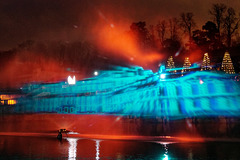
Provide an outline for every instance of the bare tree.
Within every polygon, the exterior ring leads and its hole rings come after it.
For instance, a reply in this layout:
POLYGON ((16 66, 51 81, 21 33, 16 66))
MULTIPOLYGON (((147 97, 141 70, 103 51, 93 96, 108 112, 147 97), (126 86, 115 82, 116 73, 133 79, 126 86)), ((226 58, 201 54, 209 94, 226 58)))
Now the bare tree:
POLYGON ((178 18, 171 18, 173 19, 169 19, 169 27, 170 35, 170 39, 175 40, 179 39, 178 38, 178 34, 179 24, 177 23, 179 23, 177 19, 178 18))
POLYGON ((149 34, 154 37, 155 35, 154 29, 154 25, 149 25, 149 34))
POLYGON ((152 47, 155 47, 156 38, 155 35, 155 30, 154 25, 150 25, 149 28, 149 38, 152 44, 151 43, 152 47))
POLYGON ((189 40, 191 41, 192 34, 192 30, 196 25, 195 20, 194 22, 193 16, 194 16, 192 12, 186 12, 188 13, 183 13, 179 16, 181 17, 180 20, 180 25, 184 30, 184 32, 188 32, 189 36, 189 40))
POLYGON ((146 27, 146 22, 145 22, 139 21, 141 22, 133 23, 132 23, 130 27, 131 31, 131 34, 132 32, 134 36, 135 34, 136 39, 138 42, 140 46, 144 48, 148 46, 150 42, 149 37, 150 37, 149 35, 149 31, 146 27))
POLYGON ((234 33, 238 28, 240 19, 238 18, 240 17, 237 17, 234 9, 230 7, 231 8, 228 8, 226 16, 224 19, 224 24, 223 26, 225 31, 227 35, 227 43, 228 47, 231 47, 231 42, 232 36, 234 33))
POLYGON ((165 39, 165 37, 167 25, 165 20, 161 20, 163 21, 159 21, 156 27, 156 32, 157 30, 158 36, 159 38, 161 43, 163 43, 163 42, 165 39))
POLYGON ((209 10, 209 12, 213 17, 215 23, 216 21, 218 33, 220 34, 220 30, 222 23, 223 25, 224 18, 224 14, 227 8, 228 7, 224 4, 220 4, 222 3, 218 4, 213 4, 211 10, 209 10))

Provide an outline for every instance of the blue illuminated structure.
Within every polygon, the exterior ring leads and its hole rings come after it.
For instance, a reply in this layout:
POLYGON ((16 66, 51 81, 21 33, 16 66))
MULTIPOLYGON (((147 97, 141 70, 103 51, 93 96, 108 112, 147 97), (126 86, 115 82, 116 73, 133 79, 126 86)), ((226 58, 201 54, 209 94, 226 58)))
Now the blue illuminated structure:
POLYGON ((159 73, 154 73, 150 70, 145 70, 140 67, 134 67, 126 68, 117 66, 115 70, 107 71, 99 71, 97 76, 79 81, 71 85, 66 82, 42 84, 29 84, 23 87, 23 92, 27 95, 20 100, 18 104, 15 108, 15 112, 20 113, 39 113, 84 114, 108 114, 128 116, 156 118, 157 117, 166 117, 170 119, 179 119, 188 117, 217 116, 240 116, 240 87, 238 83, 230 78, 223 74, 199 71, 187 74, 183 76, 176 77, 169 74, 163 70, 159 73))

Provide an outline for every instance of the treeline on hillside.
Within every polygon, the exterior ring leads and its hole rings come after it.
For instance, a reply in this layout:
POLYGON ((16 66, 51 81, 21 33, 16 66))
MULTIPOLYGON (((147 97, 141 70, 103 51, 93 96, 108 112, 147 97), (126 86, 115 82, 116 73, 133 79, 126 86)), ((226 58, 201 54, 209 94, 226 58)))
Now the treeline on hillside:
MULTIPOLYGON (((239 56, 240 47, 239 24, 240 19, 234 8, 226 6, 225 4, 213 4, 209 10, 209 20, 204 24, 197 26, 193 12, 183 12, 178 17, 167 19, 161 19, 154 25, 147 25, 145 21, 135 22, 129 25, 130 29, 125 33, 134 37, 138 47, 144 50, 152 50, 164 56, 161 63, 165 63, 169 56, 174 56, 176 66, 182 67, 183 60, 186 56, 190 56, 192 63, 202 61, 203 53, 208 52, 212 63, 221 63, 225 51, 228 50, 230 53, 235 67, 238 73, 240 64, 239 56)), ((43 63, 49 59, 53 60, 62 67, 69 68, 73 68, 76 70, 80 70, 84 68, 85 71, 90 72, 95 69, 99 69, 104 68, 111 64, 121 65, 130 64, 126 59, 122 59, 104 56, 110 54, 103 54, 104 50, 89 42, 39 42, 30 40, 22 43, 10 51, 1 52, 1 58, 0 60, 2 64, 4 63, 13 57, 20 57, 17 59, 23 62, 32 61, 36 63, 43 63), (44 57, 42 60, 37 55, 44 57)))
POLYGON ((0 52, 0 61, 1 65, 0 70, 1 75, 0 84, 0 88, 16 88, 20 87, 26 83, 33 82, 41 83, 52 82, 66 81, 68 76, 71 75, 71 76, 75 75, 78 80, 89 77, 92 77, 95 70, 102 70, 109 69, 109 64, 116 65, 124 65, 120 59, 108 58, 101 55, 100 51, 96 49, 96 47, 89 43, 85 42, 75 42, 71 43, 61 42, 51 42, 47 43, 31 41, 30 40, 22 43, 13 49, 9 51, 0 52))
POLYGON ((202 61, 203 53, 208 52, 214 63, 221 63, 223 56, 225 51, 229 51, 236 66, 239 70, 240 61, 239 56, 240 47, 239 24, 240 18, 238 13, 232 7, 228 7, 224 4, 212 4, 212 6, 209 10, 209 20, 198 29, 195 21, 193 12, 185 12, 180 14, 179 17, 168 19, 163 19, 158 21, 156 25, 151 25, 147 26, 145 22, 132 23, 130 27, 130 32, 135 35, 138 42, 141 47, 146 48, 150 48, 158 51, 167 55, 167 57, 172 56, 176 57, 179 61, 183 61, 183 57, 192 55, 192 57, 195 57, 194 61, 202 61), (178 57, 176 56, 181 55, 178 57))
POLYGON ((91 71, 91 69, 103 69, 108 66, 104 64, 114 64, 122 63, 113 59, 109 59, 101 55, 101 51, 97 49, 94 45, 88 42, 75 42, 69 43, 58 41, 45 43, 29 40, 20 44, 12 50, 0 52, 1 57, 0 59, 2 66, 9 64, 8 62, 16 58, 19 63, 29 63, 27 62, 35 63, 43 65, 49 61, 53 61, 64 68, 71 68, 72 70, 76 70, 81 71, 82 69, 91 71))

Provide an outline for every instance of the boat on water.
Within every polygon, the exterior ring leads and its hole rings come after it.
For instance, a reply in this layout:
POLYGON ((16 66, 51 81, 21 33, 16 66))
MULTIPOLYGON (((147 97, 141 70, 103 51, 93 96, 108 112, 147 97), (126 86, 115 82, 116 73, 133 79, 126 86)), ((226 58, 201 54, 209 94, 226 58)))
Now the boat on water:
POLYGON ((195 118, 234 117, 238 118, 240 115, 240 84, 225 74, 221 74, 212 72, 196 71, 180 76, 176 76, 176 72, 160 72, 154 73, 150 70, 145 70, 140 67, 118 67, 114 70, 100 71, 93 77, 78 81, 75 81, 75 77, 69 77, 68 82, 50 83, 33 83, 27 84, 21 88, 23 94, 15 99, 17 104, 1 107, 1 131, 10 132, 56 132, 60 129, 66 129, 80 134, 142 134, 149 135, 161 133, 165 130, 166 123, 172 123, 178 132, 180 122, 186 124, 186 119, 192 119, 191 124, 195 118))

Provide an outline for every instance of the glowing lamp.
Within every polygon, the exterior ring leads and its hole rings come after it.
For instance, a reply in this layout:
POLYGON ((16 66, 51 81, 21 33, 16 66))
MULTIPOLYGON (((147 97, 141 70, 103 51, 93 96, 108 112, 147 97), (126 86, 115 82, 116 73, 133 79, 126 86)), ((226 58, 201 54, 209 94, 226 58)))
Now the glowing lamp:
POLYGON ((98 74, 97 70, 96 72, 95 70, 94 75, 97 76, 98 74))
POLYGON ((16 100, 8 100, 8 105, 15 105, 16 104, 16 100))
POLYGON ((70 76, 68 76, 68 83, 69 85, 73 85, 76 84, 76 80, 74 75, 73 78, 70 76))
POLYGON ((166 77, 166 74, 160 74, 160 78, 163 79, 167 78, 166 77))

